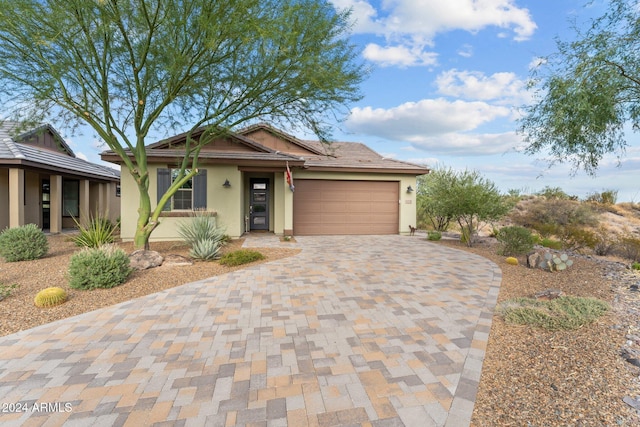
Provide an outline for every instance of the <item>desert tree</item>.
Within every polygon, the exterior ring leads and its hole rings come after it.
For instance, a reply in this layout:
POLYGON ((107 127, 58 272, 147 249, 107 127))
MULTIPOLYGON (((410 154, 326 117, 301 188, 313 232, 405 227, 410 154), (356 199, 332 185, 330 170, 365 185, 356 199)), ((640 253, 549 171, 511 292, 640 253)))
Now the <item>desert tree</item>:
POLYGON ((497 221, 511 209, 512 205, 502 196, 495 183, 485 178, 477 171, 464 170, 459 172, 450 168, 440 167, 433 170, 421 180, 418 189, 418 203, 425 206, 432 218, 457 221, 462 234, 461 240, 469 246, 473 245, 475 237, 482 226, 493 221, 497 221))
POLYGON ((51 120, 71 126, 88 125, 108 147, 118 155, 137 184, 139 195, 138 217, 134 242, 137 248, 148 247, 149 236, 157 226, 162 207, 181 186, 197 173, 199 152, 204 145, 241 124, 260 120, 312 130, 322 139, 328 136, 328 123, 341 118, 350 104, 360 98, 359 87, 365 72, 349 39, 349 12, 337 10, 326 0, 237 0, 231 1, 185 0, 0 0, 0 114, 23 123, 51 120), (177 178, 152 210, 149 192, 149 178, 145 148, 148 137, 177 129, 186 130, 185 154, 177 178))
POLYGON ((585 30, 580 30, 576 24, 576 38, 572 41, 557 40, 557 51, 548 57, 540 59, 539 64, 533 71, 531 85, 535 93, 534 102, 525 108, 519 127, 527 144, 525 152, 529 154, 549 153, 551 164, 569 162, 575 171, 582 169, 592 176, 596 174, 599 163, 605 154, 616 154, 619 160, 628 146, 624 130, 629 124, 634 131, 640 128, 640 10, 635 0, 610 0, 606 13, 589 23, 585 30))

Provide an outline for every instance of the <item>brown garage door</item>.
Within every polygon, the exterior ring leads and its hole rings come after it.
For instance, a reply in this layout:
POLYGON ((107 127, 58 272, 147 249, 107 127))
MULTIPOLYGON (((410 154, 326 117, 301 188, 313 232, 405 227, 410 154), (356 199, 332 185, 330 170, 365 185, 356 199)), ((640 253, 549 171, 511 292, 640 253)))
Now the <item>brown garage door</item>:
POLYGON ((397 234, 399 227, 399 182, 350 181, 305 180, 295 180, 293 219, 293 232, 297 235, 347 235, 370 234, 397 234))

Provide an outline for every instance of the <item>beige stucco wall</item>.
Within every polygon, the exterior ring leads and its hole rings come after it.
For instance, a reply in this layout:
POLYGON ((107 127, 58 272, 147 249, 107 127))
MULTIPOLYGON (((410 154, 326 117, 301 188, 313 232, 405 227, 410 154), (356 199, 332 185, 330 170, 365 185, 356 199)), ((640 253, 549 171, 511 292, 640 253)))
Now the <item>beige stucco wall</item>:
MULTIPOLYGON (((296 179, 313 179, 336 180, 356 180, 363 181, 367 180, 376 181, 394 181, 398 182, 399 188, 399 234, 409 234, 409 225, 416 226, 416 176, 393 174, 359 173, 325 172, 319 172, 300 170, 293 170, 294 186, 296 179), (411 186, 414 191, 407 194, 407 186, 411 186)), ((293 220, 291 217, 291 225, 284 228, 289 229, 293 229, 293 220)), ((293 208, 293 204, 291 204, 291 212, 293 208)))
POLYGON ((9 194, 8 190, 9 186, 9 173, 8 169, 0 169, 0 232, 9 226, 9 194))
MULTIPOLYGON (((242 173, 234 166, 212 166, 200 168, 207 170, 207 210, 216 212, 217 223, 226 229, 226 233, 232 237, 239 237, 243 232, 244 225, 243 214, 243 188, 242 173), (231 188, 224 188, 223 183, 228 179, 231 184, 231 188)), ((138 217, 139 196, 135 182, 127 171, 123 171, 121 178, 121 205, 120 214, 122 223, 121 230, 121 236, 123 240, 128 241, 132 240, 135 234, 135 230, 138 217)), ((188 221, 188 217, 160 217, 160 224, 152 233, 150 241, 175 240, 181 240, 176 230, 179 222, 188 221)), ((149 165, 150 184, 149 188, 152 210, 157 207, 157 168, 167 168, 167 165, 149 165)))

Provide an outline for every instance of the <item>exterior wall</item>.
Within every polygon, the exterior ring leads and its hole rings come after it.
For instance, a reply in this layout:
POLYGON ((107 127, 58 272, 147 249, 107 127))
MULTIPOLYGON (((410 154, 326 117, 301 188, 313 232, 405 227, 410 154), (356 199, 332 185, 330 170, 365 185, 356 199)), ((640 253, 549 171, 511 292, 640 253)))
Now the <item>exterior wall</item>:
POLYGON ((263 145, 273 149, 279 151, 291 154, 306 155, 310 153, 310 151, 290 142, 263 129, 259 129, 246 135, 251 139, 258 142, 263 145))
POLYGON ((9 227, 9 191, 8 193, 9 185, 9 173, 8 169, 4 169, 0 168, 0 231, 4 230, 4 229, 9 227))
MULTIPOLYGON (((241 236, 244 230, 243 207, 244 203, 242 173, 234 166, 204 166, 200 169, 207 169, 207 211, 215 211, 218 224, 226 229, 226 233, 233 238, 241 236), (224 188, 223 183, 228 179, 231 184, 231 188, 224 188)), ((121 221, 121 238, 126 241, 133 240, 138 216, 139 197, 136 185, 131 175, 125 172, 121 177, 121 207, 120 211, 121 221)), ((172 241, 181 239, 177 232, 177 225, 181 222, 188 220, 189 212, 184 210, 185 215, 180 217, 160 216, 160 224, 151 235, 150 241, 172 241)), ((152 211, 157 205, 157 168, 166 168, 168 165, 149 165, 150 184, 149 189, 152 211)))
POLYGON ((24 217, 24 224, 35 224, 39 227, 42 227, 41 185, 40 175, 33 172, 25 171, 25 185, 26 189, 25 194, 24 217))
MULTIPOLYGON (((354 180, 363 181, 367 180, 376 181, 397 181, 399 186, 399 192, 400 196, 399 205, 399 234, 409 234, 409 225, 416 226, 416 177, 411 175, 364 173, 319 172, 315 171, 293 170, 292 173, 295 185, 295 179, 311 179, 334 180, 354 180), (407 187, 411 186, 414 191, 407 194, 407 187)), ((291 202, 291 217, 292 218, 293 206, 291 202)), ((291 220, 291 229, 293 226, 293 218, 291 220)))

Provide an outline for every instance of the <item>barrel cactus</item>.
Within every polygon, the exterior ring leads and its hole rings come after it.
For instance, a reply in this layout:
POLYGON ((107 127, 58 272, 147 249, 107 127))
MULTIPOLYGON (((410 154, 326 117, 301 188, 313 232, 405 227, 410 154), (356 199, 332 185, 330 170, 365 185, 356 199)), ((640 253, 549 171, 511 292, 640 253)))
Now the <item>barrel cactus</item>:
POLYGON ((506 263, 512 265, 517 266, 519 263, 517 258, 513 257, 507 257, 505 260, 506 263))
POLYGON ((59 287, 50 287, 39 291, 34 300, 34 302, 37 307, 50 307, 64 303, 67 299, 67 294, 65 290, 59 287))

